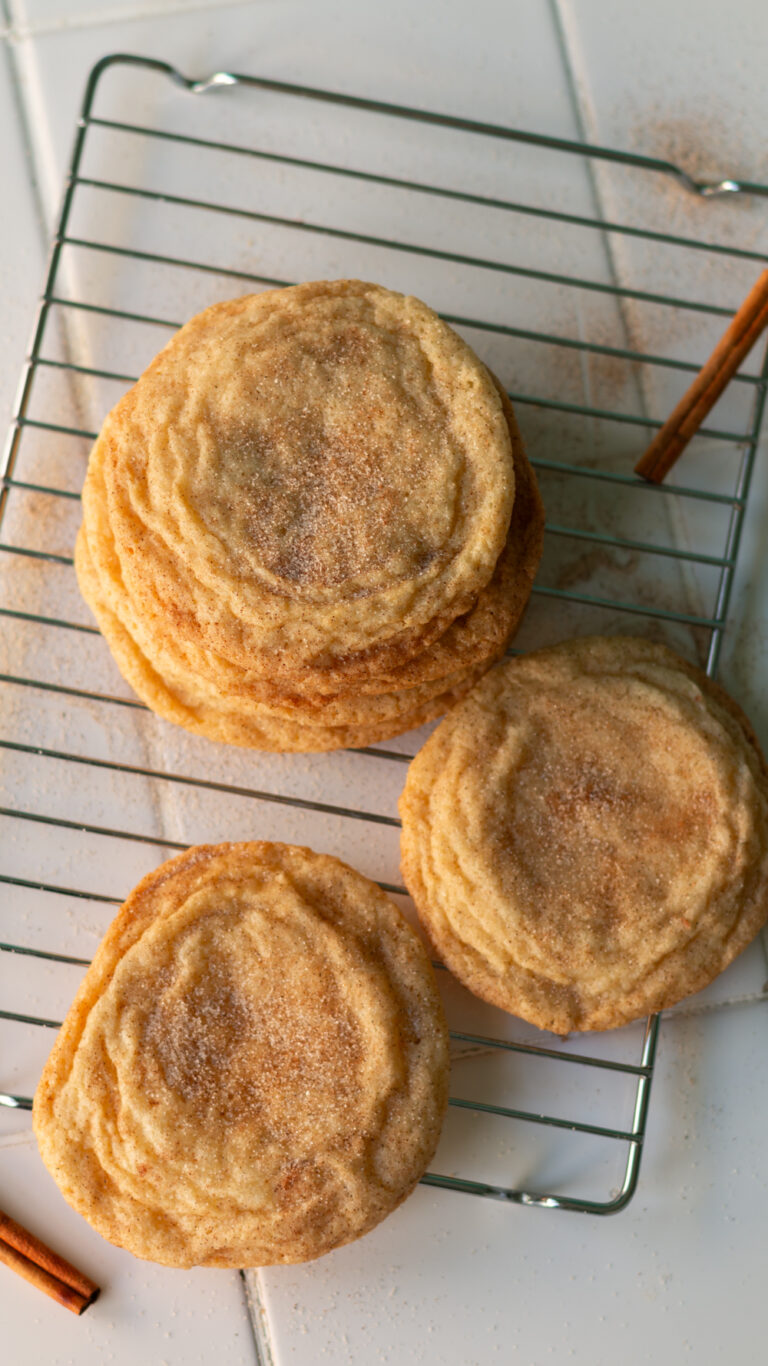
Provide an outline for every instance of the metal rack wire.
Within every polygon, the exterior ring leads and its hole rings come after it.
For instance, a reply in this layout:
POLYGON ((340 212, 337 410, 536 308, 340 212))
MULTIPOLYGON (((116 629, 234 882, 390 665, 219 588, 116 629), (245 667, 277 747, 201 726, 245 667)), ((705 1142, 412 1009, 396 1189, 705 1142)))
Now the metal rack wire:
MULTIPOLYGON (((111 747, 115 715, 127 712, 142 726, 154 720, 132 696, 83 676, 107 651, 72 594, 71 540, 84 455, 106 406, 103 385, 116 395, 134 378, 125 364, 94 365, 83 324, 99 327, 97 343, 109 357, 113 339, 137 326, 156 338, 179 325, 160 308, 147 308, 131 270, 152 271, 149 289, 162 298, 167 276, 178 277, 179 321, 199 304, 200 280, 222 297, 222 278, 256 289, 292 281, 243 269, 241 253, 221 264, 194 249, 193 226, 201 216, 245 230, 275 234, 317 245, 393 261, 394 283, 408 288, 411 269, 444 269, 445 298, 471 297, 477 276, 541 290, 567 291, 608 303, 625 335, 619 340, 524 325, 448 305, 442 315, 469 335, 482 356, 495 345, 538 346, 559 359, 623 367, 631 378, 636 410, 515 383, 509 394, 530 417, 529 446, 541 480, 550 480, 554 507, 582 509, 582 521, 548 520, 552 581, 536 583, 533 608, 553 607, 555 634, 581 631, 580 614, 679 634, 713 674, 717 668, 768 381, 768 352, 760 369, 738 376, 742 417, 701 431, 700 446, 735 451, 704 483, 649 486, 633 478, 626 446, 614 436, 625 427, 637 445, 665 414, 649 415, 650 376, 682 385, 697 361, 633 344, 628 309, 648 306, 719 328, 732 307, 619 281, 614 246, 705 254, 708 260, 754 270, 760 252, 606 219, 598 211, 566 212, 553 199, 505 197, 453 183, 441 142, 431 148, 445 180, 413 177, 406 153, 393 169, 389 148, 420 137, 455 135, 492 151, 526 148, 582 168, 606 161, 652 177, 674 178, 688 190, 709 197, 745 190, 763 196, 768 187, 727 180, 700 185, 671 163, 430 112, 225 72, 194 82, 161 61, 116 54, 99 61, 88 81, 46 282, 5 456, 0 512, 5 537, 0 552, 17 569, 0 607, 11 641, 0 680, 10 701, 2 719, 1 750, 32 762, 43 776, 30 796, 0 807, 0 822, 117 847, 121 842, 161 852, 184 847, 154 811, 148 831, 136 820, 104 825, 67 796, 111 775, 148 782, 155 790, 210 794, 292 812, 298 821, 362 822, 367 833, 398 829, 389 799, 341 804, 315 798, 281 763, 259 765, 264 785, 242 780, 243 766, 210 777, 206 751, 179 741, 170 759, 152 762, 157 732, 136 753, 111 747), (305 153, 267 136, 257 145, 199 126, 198 98, 218 88, 223 101, 250 96, 277 100, 288 133, 311 126, 316 146, 305 153), (141 179, 150 147, 200 159, 200 177, 210 176, 214 157, 248 167, 258 189, 270 174, 275 203, 269 210, 239 203, 244 173, 212 176, 219 193, 141 179), (602 245, 606 269, 577 273, 531 255, 508 261, 499 222, 560 241, 564 234, 602 245), (169 120, 132 121, 95 112, 107 72, 129 81, 136 73, 158 77, 156 102, 169 120), (475 242, 479 222, 500 245, 492 254, 421 241, 417 231, 427 207, 469 216, 464 226, 475 242), (597 448, 581 460, 554 457, 549 418, 587 423, 597 448), (359 165, 346 143, 344 118, 366 117, 380 147, 377 168, 359 165), (686 544, 675 507, 697 508, 718 520, 717 554, 706 522, 707 550, 686 544), (110 737, 104 752, 69 739, 70 708, 84 704, 110 737), (642 575, 646 562, 674 567, 679 598, 672 606, 642 575), (576 591, 573 566, 558 548, 566 544, 594 557, 592 591, 576 591), (162 250, 143 230, 155 210, 173 216, 175 248, 162 250), (390 196, 340 222, 332 221, 327 204, 369 194, 390 196), (58 742, 42 744, 36 711, 53 698, 60 700, 58 742), (110 208, 137 209, 130 240, 110 239, 110 208), (101 137, 101 164, 118 168, 112 176, 89 170, 89 145, 101 137), (60 589, 61 611, 45 610, 48 567, 60 589), (630 509, 623 522, 641 533, 618 534, 622 499, 630 509), (609 591, 618 564, 630 590, 609 591), (325 151, 333 114, 337 156, 325 151), (291 176, 298 176, 295 207, 288 203, 291 176), (51 653, 55 665, 29 665, 51 653), (69 441, 78 449, 74 459, 62 451, 69 441)), ((655 1016, 647 1021, 635 1058, 619 1059, 604 1041, 587 1051, 462 1027, 451 1031, 456 1047, 490 1057, 519 1055, 544 1070, 562 1062, 579 1074, 625 1076, 632 1084, 627 1122, 611 1124, 454 1095, 452 1109, 608 1140, 625 1151, 619 1183, 600 1199, 431 1171, 424 1183, 528 1205, 605 1214, 625 1208, 637 1186, 659 1023, 655 1016)), ((13 924, 11 889, 113 907, 122 897, 89 888, 88 877, 47 880, 37 874, 33 840, 27 863, 1 873, 13 924)), ((49 964, 84 967, 89 959, 25 941, 19 928, 4 936, 0 951, 49 964)), ((339 761, 398 774, 409 757, 408 743, 353 752, 339 761)), ((57 1028, 58 1022, 35 1013, 1 1009, 0 1020, 35 1031, 57 1028)), ((2 1092, 0 1104, 28 1110, 30 1097, 2 1092)), ((387 891, 404 896, 399 883, 379 879, 387 891)), ((232 106, 232 127, 244 113, 243 103, 232 106)))

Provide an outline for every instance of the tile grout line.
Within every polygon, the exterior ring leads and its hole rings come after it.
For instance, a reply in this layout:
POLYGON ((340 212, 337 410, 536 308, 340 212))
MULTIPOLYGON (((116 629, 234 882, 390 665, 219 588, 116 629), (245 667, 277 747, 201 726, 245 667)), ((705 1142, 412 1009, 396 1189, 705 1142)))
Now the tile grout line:
POLYGON ((29 68, 25 49, 27 40, 19 37, 12 25, 6 36, 4 44, 13 96, 19 122, 22 145, 28 161, 29 173, 44 261, 48 258, 52 228, 61 187, 61 175, 56 172, 52 148, 44 144, 40 131, 48 126, 39 89, 39 77, 37 71, 29 68))
MULTIPOLYGON (((571 0, 548 0, 554 29, 564 68, 568 93, 579 140, 585 143, 600 141, 596 134, 596 118, 583 68, 583 60, 579 60, 577 43, 571 30, 576 22, 571 10, 571 0)), ((587 175, 593 198, 596 216, 603 222, 612 217, 604 202, 602 169, 594 164, 590 158, 585 158, 587 175)), ((617 287, 621 284, 620 262, 611 234, 605 233, 605 251, 612 284, 617 287)), ((672 543, 677 543, 680 537, 685 545, 690 545, 686 525, 682 526, 674 508, 665 508, 664 516, 669 520, 672 543)), ((680 571, 683 581, 685 595, 693 613, 704 614, 691 578, 684 565, 680 571)), ((626 301, 619 297, 617 305, 626 346, 631 347, 632 332, 631 317, 626 301)), ((648 405, 641 370, 634 382, 642 414, 648 417, 648 405)))
MULTIPOLYGON (((573 0, 549 0, 554 25, 566 72, 569 93, 580 139, 585 142, 601 142, 597 127, 597 118, 584 70, 583 58, 579 59, 578 41, 573 32, 577 22, 573 10, 573 0)), ((596 212, 601 220, 616 218, 605 203, 604 187, 608 184, 609 168, 594 165, 587 157, 588 174, 595 201, 596 212)), ((685 597, 693 614, 706 615, 699 586, 687 566, 683 563, 680 570, 685 597)), ((681 509, 670 506, 667 511, 674 542, 690 548, 691 540, 688 524, 681 509)), ((607 234, 606 249, 613 285, 621 285, 620 259, 623 247, 621 242, 614 244, 611 236, 607 234)), ((627 346, 631 346, 632 336, 631 308, 629 301, 619 298, 618 304, 627 346)), ((648 417, 646 390, 641 373, 636 384, 642 412, 648 417)))
POLYGON ((224 4, 218 5, 213 0, 160 0, 153 4, 146 3, 128 4, 120 8, 107 11, 85 11, 70 18, 31 22, 14 13, 18 0, 4 0, 3 9, 7 15, 7 34, 0 30, 0 37, 7 36, 17 40, 41 37, 89 28, 105 28, 113 24, 127 23, 150 19, 170 18, 210 10, 212 14, 224 9, 238 8, 252 4, 252 0, 224 0, 224 4))
MULTIPOLYGON (((12 28, 0 34, 11 92, 11 96, 18 120, 21 144, 27 162, 28 178, 32 194, 39 237, 44 260, 49 249, 50 229, 46 218, 41 185, 40 169, 30 115, 26 99, 12 28)), ((8 13, 8 7, 3 0, 3 12, 8 13)))
POLYGON ((238 1273, 240 1278, 252 1333, 258 1366, 277 1366, 269 1331, 267 1314, 260 1287, 260 1271, 256 1268, 240 1269, 238 1273))
MULTIPOLYGON (((547 0, 555 40, 562 66, 567 96, 575 126, 575 134, 578 140, 583 142, 587 140, 578 93, 558 0, 547 0)), ((595 216, 602 221, 604 217, 591 162, 586 160, 585 165, 586 175, 591 194, 595 216)), ((580 370, 587 402, 592 406, 592 388, 589 361, 583 351, 580 356, 580 370)), ((616 275, 609 242, 606 238, 604 244, 612 284, 617 284, 616 275)), ((585 341, 582 312, 580 306, 577 310, 578 329, 581 340, 585 341)), ((626 335, 626 325, 620 303, 620 314, 626 335)))
MULTIPOLYGON (((585 143, 593 141, 591 124, 594 125, 594 118, 590 117, 591 109, 582 78, 577 76, 572 43, 569 38, 568 22, 564 7, 568 0, 548 0, 556 37, 564 68, 569 99, 576 125, 578 139, 585 143)), ((596 215, 603 223, 607 219, 598 174, 590 157, 585 160, 587 176, 593 197, 596 215)), ((620 275, 611 237, 606 234, 605 247, 612 285, 620 286, 620 275)), ((624 329, 626 345, 630 344, 631 331, 624 311, 623 302, 619 297, 618 304, 624 329)))

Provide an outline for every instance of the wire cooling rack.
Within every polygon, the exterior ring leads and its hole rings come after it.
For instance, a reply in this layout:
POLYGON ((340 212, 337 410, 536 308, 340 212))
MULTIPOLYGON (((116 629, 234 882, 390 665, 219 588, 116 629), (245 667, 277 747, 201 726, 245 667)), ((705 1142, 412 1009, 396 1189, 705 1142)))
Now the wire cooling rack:
MULTIPOLYGON (((762 254, 736 244, 731 220, 723 242, 666 230, 694 195, 766 194, 766 187, 727 180, 701 185, 667 162, 330 92, 224 73, 192 82, 163 62, 115 54, 100 61, 89 77, 46 282, 3 467, 0 613, 5 620, 0 724, 5 776, 0 818, 7 917, 0 957, 7 964, 2 1011, 5 1106, 25 1110, 49 1042, 97 939, 134 881, 169 852, 198 840, 255 837, 297 839, 345 856, 407 905, 398 877, 396 799, 420 733, 342 756, 265 756, 228 751, 167 727, 131 697, 76 592, 71 555, 88 447, 106 411, 181 321, 215 299, 307 278, 360 275, 420 294, 463 333, 509 388, 549 510, 545 556, 517 649, 592 631, 647 633, 716 671, 765 398, 768 360, 744 368, 680 464, 681 482, 654 488, 634 478, 632 464, 688 382, 754 277, 762 254), (638 221, 612 221, 602 206, 600 169, 608 163, 638 207, 638 221)), ((638 1182, 659 1020, 608 1035, 558 1042, 481 1004, 443 973, 456 1065, 449 1123, 428 1184, 534 1206, 606 1213, 626 1207, 638 1182)))

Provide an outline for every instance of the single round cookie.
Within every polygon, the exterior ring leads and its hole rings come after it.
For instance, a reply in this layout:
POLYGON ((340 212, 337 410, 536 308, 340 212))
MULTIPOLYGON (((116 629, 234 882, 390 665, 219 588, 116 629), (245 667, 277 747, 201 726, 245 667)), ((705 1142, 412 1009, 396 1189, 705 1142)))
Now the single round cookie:
POLYGON ((435 1151, 447 1101, 448 1035, 427 952, 391 900, 374 884, 336 859, 294 846, 256 842, 195 847, 157 868, 133 891, 113 922, 75 998, 45 1068, 34 1100, 34 1126, 43 1160, 67 1199, 104 1237, 140 1256, 170 1266, 257 1266, 310 1260, 367 1233, 411 1192, 435 1151))
POLYGON ((106 513, 125 588, 139 608, 158 615, 179 638, 269 678, 290 680, 302 670, 364 655, 365 673, 384 660, 400 662, 442 633, 488 583, 505 542, 514 498, 514 470, 509 432, 498 394, 487 371, 465 342, 425 304, 381 287, 352 280, 302 285, 216 304, 182 327, 109 415, 92 453, 82 501, 98 576, 111 573, 95 531, 101 509, 106 513))
POLYGON ((560 1033, 614 1027, 672 1004, 709 983, 754 937, 768 917, 768 771, 748 720, 721 688, 665 647, 635 638, 589 638, 566 643, 506 662, 492 670, 443 721, 411 763, 401 801, 403 874, 430 939, 448 967, 477 995, 543 1028, 560 1033))

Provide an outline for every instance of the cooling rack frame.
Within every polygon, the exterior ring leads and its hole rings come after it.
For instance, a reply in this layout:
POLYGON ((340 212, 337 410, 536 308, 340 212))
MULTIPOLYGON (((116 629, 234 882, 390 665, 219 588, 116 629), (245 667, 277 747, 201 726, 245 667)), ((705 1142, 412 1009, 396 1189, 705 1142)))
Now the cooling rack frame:
MULTIPOLYGON (((270 152, 95 116, 94 103, 103 75, 114 67, 135 67, 158 72, 195 97, 238 85, 314 103, 316 109, 334 106, 418 125, 428 125, 507 143, 518 143, 596 161, 606 161, 676 179, 689 191, 708 198, 740 192, 766 196, 768 187, 745 181, 696 182, 674 164, 607 148, 253 76, 219 72, 201 80, 188 79, 164 61, 119 53, 107 55, 93 68, 87 83, 46 278, 3 461, 0 526, 14 489, 76 497, 72 492, 14 478, 25 430, 32 426, 90 439, 96 433, 31 417, 28 412, 36 376, 45 365, 128 382, 133 378, 41 355, 51 307, 59 304, 86 310, 95 306, 61 298, 57 292, 61 255, 66 244, 136 258, 147 254, 78 238, 67 232, 80 185, 201 210, 244 215, 253 220, 465 265, 506 272, 652 302, 730 316, 730 309, 535 269, 299 219, 291 219, 89 178, 80 174, 89 129, 97 127, 211 148, 443 199, 523 215, 536 221, 629 236, 758 262, 765 259, 760 253, 571 213, 371 171, 270 152)), ((650 486, 630 475, 540 458, 533 465, 568 477, 606 480, 616 485, 647 490, 647 497, 705 499, 728 507, 727 531, 722 555, 707 555, 548 522, 549 536, 573 535, 589 543, 707 563, 718 572, 714 606, 710 615, 671 612, 663 607, 537 585, 534 593, 653 618, 672 619, 710 632, 706 670, 712 677, 717 669, 768 385, 768 348, 758 375, 739 376, 755 389, 751 423, 745 433, 708 428, 701 434, 738 445, 741 455, 734 488, 729 494, 670 484, 650 486)), ((425 1184, 532 1206, 608 1215, 626 1207, 637 1186, 659 1028, 659 1016, 648 1018, 638 1061, 627 1062, 453 1030, 453 1041, 473 1049, 518 1051, 547 1064, 549 1060, 628 1074, 636 1080, 630 1126, 614 1128, 452 1096, 452 1106, 620 1141, 628 1146, 622 1184, 605 1201, 510 1187, 431 1172, 423 1178, 425 1184)), ((397 826, 395 817, 171 773, 26 744, 0 737, 0 747, 74 764, 116 769, 149 778, 243 794, 260 800, 397 826)), ((445 314, 447 321, 636 363, 645 363, 695 372, 696 364, 644 352, 445 314)), ((184 847, 177 842, 134 831, 113 829, 2 807, 0 815, 144 842, 173 850, 184 847)), ((512 400, 650 428, 663 425, 649 418, 512 391, 512 400)), ((9 673, 0 675, 0 683, 141 709, 137 702, 9 673)), ((0 873, 0 883, 118 904, 120 899, 0 873)), ((95 627, 2 607, 0 617, 98 634, 95 627)), ((0 951, 85 966, 87 960, 3 941, 0 951)), ((71 557, 0 541, 0 552, 72 565, 71 557)), ((58 1028, 57 1021, 0 1009, 0 1018, 40 1028, 58 1028)), ((171 321, 104 307, 96 310, 106 315, 172 327, 171 321)), ((205 262, 154 255, 154 262, 195 270, 214 270, 205 262)), ((268 286, 292 283, 225 269, 224 274, 268 286)), ((0 1093, 0 1104, 29 1110, 31 1098, 0 1093)), ((405 756, 374 749, 363 752, 401 761, 405 756)), ((393 893, 404 889, 381 883, 393 893)))

